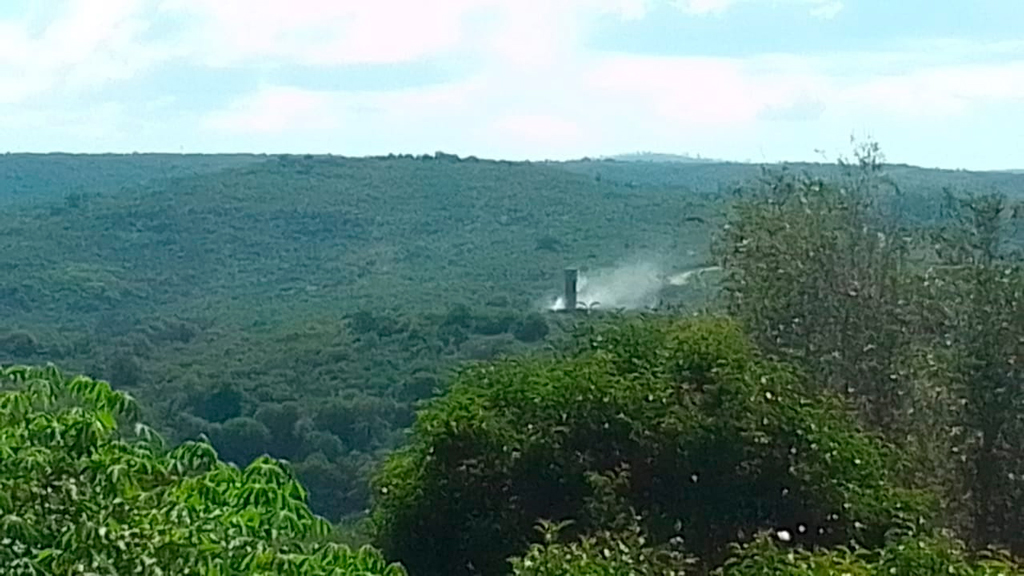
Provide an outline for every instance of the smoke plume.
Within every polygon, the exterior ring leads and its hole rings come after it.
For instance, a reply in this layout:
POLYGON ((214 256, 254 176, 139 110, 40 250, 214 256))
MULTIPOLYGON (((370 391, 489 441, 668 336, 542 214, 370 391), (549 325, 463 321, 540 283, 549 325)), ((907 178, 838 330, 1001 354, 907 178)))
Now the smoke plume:
MULTIPOLYGON (((659 294, 667 282, 661 266, 651 262, 639 262, 614 268, 579 272, 577 287, 577 302, 579 308, 596 309, 626 309, 630 310, 655 307, 659 301, 659 294)), ((548 308, 552 310, 565 310, 565 296, 559 296, 548 308)))

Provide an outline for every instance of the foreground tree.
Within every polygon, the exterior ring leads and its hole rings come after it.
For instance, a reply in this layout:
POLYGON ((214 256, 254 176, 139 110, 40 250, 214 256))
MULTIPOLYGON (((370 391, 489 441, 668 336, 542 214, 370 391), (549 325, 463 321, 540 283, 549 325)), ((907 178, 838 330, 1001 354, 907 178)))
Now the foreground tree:
POLYGON ((464 369, 446 394, 420 413, 410 445, 392 456, 375 483, 375 518, 380 546, 416 574, 502 574, 510 570, 506 558, 524 552, 535 539, 537 520, 574 521, 563 533, 568 540, 614 529, 625 511, 635 512, 652 546, 678 539, 707 565, 722 560, 730 542, 748 539, 761 529, 788 529, 800 544, 825 546, 853 540, 868 546, 880 544, 887 529, 927 520, 930 498, 893 485, 889 471, 900 466, 900 458, 875 439, 859 432, 839 400, 811 393, 789 367, 760 357, 733 323, 717 320, 684 321, 649 319, 611 325, 582 338, 579 350, 560 358, 508 360, 464 369))
POLYGON ((1020 208, 999 195, 959 196, 950 193, 919 199, 915 215, 902 213, 899 191, 889 185, 876 146, 859 149, 857 164, 841 164, 841 174, 826 179, 784 172, 768 174, 740 197, 714 249, 725 272, 723 283, 727 307, 763 349, 802 368, 856 403, 863 420, 914 456, 914 465, 905 471, 915 483, 945 491, 946 521, 980 545, 1007 545, 1024 554, 1024 418, 1024 273, 1018 248, 1020 208))
POLYGON ((914 334, 907 302, 909 260, 914 241, 895 209, 899 204, 898 190, 886 179, 877 146, 860 147, 856 164, 841 163, 840 177, 823 178, 787 171, 769 172, 742 191, 712 250, 725 273, 723 286, 728 312, 741 321, 761 348, 807 369, 818 382, 853 399, 868 422, 885 431, 906 430, 906 416, 914 405, 906 368, 914 334))
POLYGON ((263 456, 243 470, 220 462, 209 444, 188 442, 169 452, 152 430, 136 422, 137 406, 128 395, 85 377, 67 378, 55 368, 10 367, 0 373, 0 574, 183 574, 404 575, 400 566, 387 564, 377 551, 367 548, 356 551, 327 542, 330 524, 312 514, 306 504, 306 493, 286 466, 263 456))
POLYGON ((969 431, 966 450, 972 500, 972 520, 975 540, 980 546, 995 543, 1012 546, 1015 552, 1024 553, 1024 379, 1024 271, 1019 252, 1012 247, 1017 240, 1019 208, 1000 195, 958 197, 947 195, 944 224, 933 235, 937 263, 925 272, 923 319, 934 335, 936 349, 941 349, 964 407, 959 424, 969 431))

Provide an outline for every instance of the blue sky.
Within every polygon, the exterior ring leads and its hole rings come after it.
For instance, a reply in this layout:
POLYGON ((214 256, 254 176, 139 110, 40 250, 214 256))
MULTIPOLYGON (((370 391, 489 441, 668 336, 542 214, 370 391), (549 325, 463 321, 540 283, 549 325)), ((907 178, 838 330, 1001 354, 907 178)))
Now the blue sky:
POLYGON ((850 151, 849 137, 877 140, 891 161, 950 168, 992 169, 1024 167, 1024 2, 1017 0, 414 0, 5 0, 0 3, 0 151, 143 152, 305 152, 353 155, 445 152, 512 159, 558 159, 648 150, 755 162, 833 158, 850 151))

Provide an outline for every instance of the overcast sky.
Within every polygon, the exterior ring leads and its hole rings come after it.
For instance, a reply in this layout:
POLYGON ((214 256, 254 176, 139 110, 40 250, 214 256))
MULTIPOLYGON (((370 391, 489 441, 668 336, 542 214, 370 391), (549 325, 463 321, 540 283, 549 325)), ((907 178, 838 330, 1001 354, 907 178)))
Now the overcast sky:
POLYGON ((877 140, 891 161, 952 168, 1024 168, 1024 0, 0 0, 0 151, 145 152, 305 152, 353 155, 442 152, 513 159, 569 158, 645 150, 760 162, 830 158, 849 151, 850 135, 877 140))

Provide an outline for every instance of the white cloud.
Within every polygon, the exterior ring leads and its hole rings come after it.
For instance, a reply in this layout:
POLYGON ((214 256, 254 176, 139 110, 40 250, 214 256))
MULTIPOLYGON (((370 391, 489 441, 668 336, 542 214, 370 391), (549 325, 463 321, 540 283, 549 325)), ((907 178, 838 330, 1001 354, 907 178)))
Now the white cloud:
POLYGON ((159 13, 187 18, 191 25, 187 39, 194 57, 209 65, 226 66, 257 63, 298 64, 333 66, 351 64, 381 64, 417 61, 454 53, 464 54, 479 49, 502 52, 512 61, 537 62, 542 51, 573 42, 590 19, 609 15, 626 20, 642 19, 656 0, 433 0, 425 3, 406 0, 225 0, 159 0, 159 13))
POLYGON ((209 116, 205 121, 206 126, 217 131, 238 134, 270 134, 311 130, 333 130, 339 128, 340 120, 331 105, 332 99, 329 94, 286 87, 269 87, 235 102, 228 109, 209 116))
POLYGON ((403 0, 108 0, 65 0, 50 22, 0 21, 0 113, 8 130, 31 131, 23 119, 48 126, 42 134, 66 134, 69 142, 132 143, 148 136, 157 148, 165 142, 261 150, 310 147, 354 153, 447 150, 470 154, 523 158, 580 156, 640 149, 686 150, 715 155, 756 157, 751 142, 760 141, 799 146, 799 138, 816 141, 862 128, 916 125, 929 127, 968 121, 992 106, 1024 103, 1024 42, 910 41, 890 50, 817 54, 766 54, 742 58, 664 57, 596 51, 587 46, 592 33, 611 18, 642 19, 660 2, 675 2, 681 9, 710 16, 760 1, 830 19, 843 9, 837 0, 438 0, 432 3, 403 0), (271 82, 219 109, 193 113, 172 99, 155 99, 147 105, 111 97, 109 103, 78 103, 78 96, 173 62, 187 71, 208 66, 232 67, 234 74, 248 69, 319 65, 326 76, 338 65, 425 61, 450 54, 470 71, 468 77, 436 86, 380 91, 317 90, 271 82), (159 19, 174 17, 173 27, 154 28, 159 19), (68 121, 66 131, 51 124, 68 121))
POLYGON ((844 8, 843 2, 837 1, 827 1, 821 2, 810 10, 812 15, 823 19, 830 20, 836 17, 844 8))
POLYGON ((678 5, 687 13, 698 15, 722 13, 735 4, 737 0, 681 0, 678 5))
POLYGON ((67 0, 58 15, 45 25, 40 32, 33 34, 27 20, 0 21, 0 94, 0 102, 17 103, 52 91, 79 91, 103 86, 112 81, 129 78, 173 56, 175 51, 174 47, 142 39, 150 26, 145 13, 150 6, 147 0, 105 0, 98 2, 87 0, 67 0))
POLYGON ((839 0, 676 0, 676 5, 685 12, 694 15, 713 15, 722 14, 737 5, 761 3, 762 4, 800 6, 809 8, 811 15, 825 19, 831 19, 838 15, 844 8, 843 2, 839 0))
POLYGON ((213 133, 283 135, 290 133, 335 132, 370 126, 383 130, 387 127, 399 128, 434 117, 449 118, 466 111, 473 101, 473 94, 477 87, 475 82, 463 82, 443 85, 395 91, 369 91, 363 92, 311 90, 287 86, 265 86, 254 93, 240 98, 224 109, 210 112, 202 120, 202 126, 213 133))
MULTIPOLYGON (((544 66, 509 66, 518 56, 495 50, 490 67, 469 79, 435 86, 392 91, 309 91, 287 86, 268 87, 206 117, 203 126, 211 136, 238 134, 285 137, 297 134, 335 136, 340 146, 366 144, 348 153, 422 152, 443 149, 455 152, 511 158, 568 157, 652 148, 699 151, 709 155, 735 157, 737 143, 763 139, 799 146, 794 135, 805 129, 818 133, 803 136, 821 144, 833 137, 844 138, 853 130, 896 126, 910 121, 936 125, 973 115, 991 105, 1024 100, 1024 60, 984 64, 943 65, 935 54, 868 52, 835 57, 781 54, 740 58, 666 57, 588 52, 564 43, 544 66), (892 61, 898 61, 900 74, 893 74, 892 61)), ((748 149, 744 157, 762 159, 748 149)), ((806 145, 808 155, 817 146, 806 145)))
POLYGON ((511 137, 523 142, 544 146, 554 146, 578 145, 582 143, 583 132, 578 124, 557 116, 542 114, 527 114, 502 117, 495 121, 492 127, 497 134, 504 137, 511 137))
POLYGON ((874 76, 851 86, 836 97, 852 108, 866 114, 876 110, 917 117, 941 119, 963 114, 998 101, 1016 101, 1024 103, 1024 59, 996 64, 982 64, 926 67, 900 76, 874 76))
POLYGON ((463 21, 475 11, 485 7, 491 0, 438 0, 430 2, 411 2, 400 0, 293 0, 289 2, 274 0, 163 0, 159 8, 161 12, 186 17, 192 24, 190 43, 194 49, 193 55, 209 64, 225 66, 267 59, 288 63, 331 65, 359 63, 395 63, 426 58, 452 49, 460 44, 464 35, 463 21))

